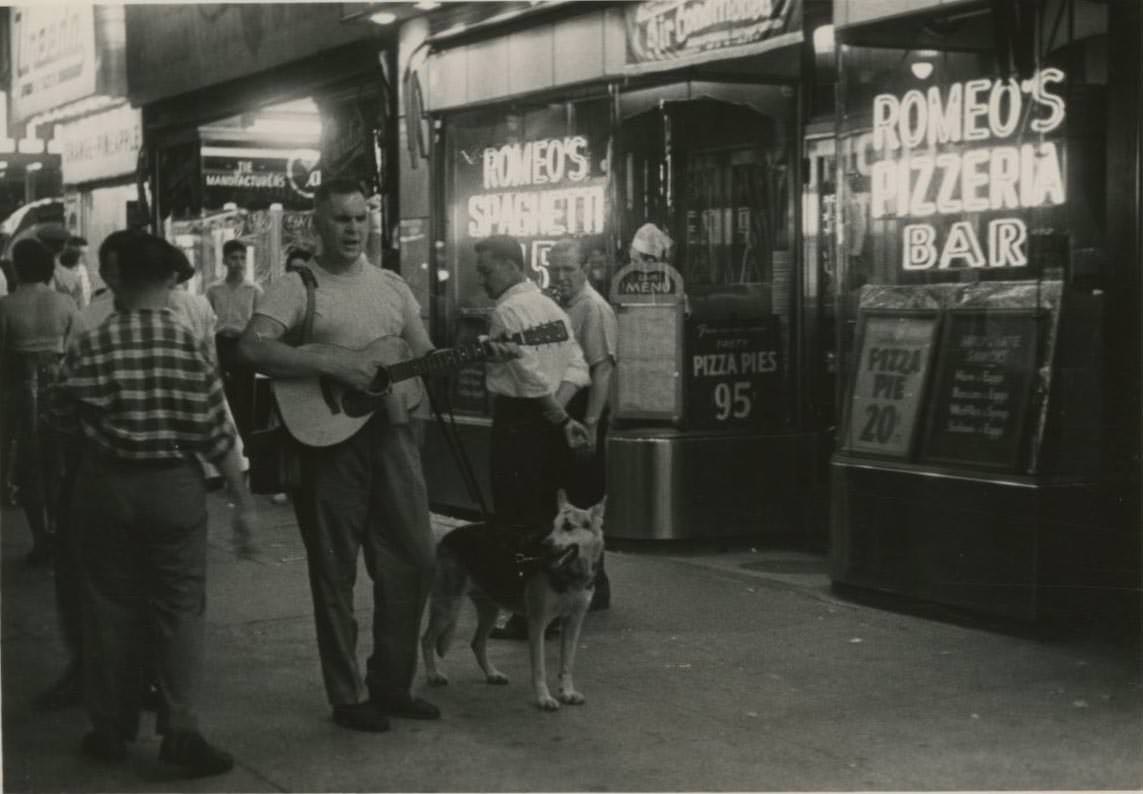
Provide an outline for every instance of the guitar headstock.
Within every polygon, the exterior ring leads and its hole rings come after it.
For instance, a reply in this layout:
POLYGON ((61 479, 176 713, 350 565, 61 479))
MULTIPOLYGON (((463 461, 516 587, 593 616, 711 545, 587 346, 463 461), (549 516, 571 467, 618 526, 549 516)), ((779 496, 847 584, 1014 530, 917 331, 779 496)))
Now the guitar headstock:
POLYGON ((567 341, 569 337, 567 326, 563 321, 557 320, 526 329, 520 332, 510 335, 509 340, 517 344, 530 345, 539 345, 567 341))

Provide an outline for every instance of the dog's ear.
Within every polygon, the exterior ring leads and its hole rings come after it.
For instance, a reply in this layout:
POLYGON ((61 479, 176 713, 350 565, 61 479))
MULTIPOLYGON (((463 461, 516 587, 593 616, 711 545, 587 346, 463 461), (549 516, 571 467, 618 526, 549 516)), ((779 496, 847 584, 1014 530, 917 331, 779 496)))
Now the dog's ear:
POLYGON ((605 495, 598 503, 591 508, 590 513, 593 523, 601 524, 604 515, 607 498, 605 495))
POLYGON ((557 492, 557 503, 559 512, 565 511, 569 506, 566 491, 561 487, 557 492))

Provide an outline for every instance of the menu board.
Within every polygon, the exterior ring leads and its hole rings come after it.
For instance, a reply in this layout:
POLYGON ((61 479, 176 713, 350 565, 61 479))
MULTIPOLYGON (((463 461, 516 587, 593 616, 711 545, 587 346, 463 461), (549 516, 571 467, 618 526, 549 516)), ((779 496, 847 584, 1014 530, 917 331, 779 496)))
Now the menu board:
POLYGON ((845 449, 856 452, 902 458, 908 457, 912 449, 919 412, 932 358, 938 320, 937 313, 929 311, 886 310, 882 311, 865 311, 861 314, 859 353, 843 443, 845 449))
POLYGON ((927 461, 961 463, 988 468, 1012 470, 1020 465, 1024 433, 1033 384, 1036 376, 1041 314, 1035 310, 962 309, 949 311, 934 387, 931 416, 922 449, 922 457, 927 461))
POLYGON ((615 398, 615 417, 621 418, 664 419, 677 422, 681 418, 682 391, 678 357, 682 347, 683 303, 655 304, 632 304, 617 305, 617 362, 615 398))
POLYGON ((769 316, 750 319, 726 319, 688 322, 685 360, 687 411, 687 427, 699 429, 758 428, 781 418, 785 392, 783 385, 784 366, 778 317, 769 316))

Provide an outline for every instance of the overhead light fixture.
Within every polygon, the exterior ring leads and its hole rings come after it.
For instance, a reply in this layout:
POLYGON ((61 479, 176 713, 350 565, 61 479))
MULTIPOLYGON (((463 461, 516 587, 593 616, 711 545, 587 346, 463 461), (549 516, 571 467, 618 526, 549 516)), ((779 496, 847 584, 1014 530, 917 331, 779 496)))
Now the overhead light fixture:
POLYGON ((35 172, 43 169, 43 163, 39 162, 32 162, 27 164, 26 169, 27 172, 35 172))
POLYGON ((414 3, 414 7, 423 11, 431 11, 440 7, 442 3, 437 0, 418 0, 414 3))
POLYGON ((915 77, 920 80, 924 80, 931 76, 934 69, 933 63, 926 61, 918 61, 910 64, 910 69, 915 77))
POLYGON ((395 13, 388 11, 378 11, 371 15, 369 18, 372 23, 379 25, 389 25, 396 21, 397 17, 395 13))
POLYGON ((831 24, 825 24, 814 29, 812 36, 814 53, 818 55, 827 55, 832 54, 835 50, 835 27, 831 24))

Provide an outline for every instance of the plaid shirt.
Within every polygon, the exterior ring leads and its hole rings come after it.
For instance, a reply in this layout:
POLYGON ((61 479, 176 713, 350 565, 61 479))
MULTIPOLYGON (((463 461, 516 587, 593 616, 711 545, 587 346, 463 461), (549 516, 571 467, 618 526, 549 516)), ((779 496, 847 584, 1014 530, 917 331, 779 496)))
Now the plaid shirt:
POLYGON ((117 312, 70 347, 57 391, 57 411, 65 429, 82 429, 83 435, 109 456, 131 461, 151 461, 187 458, 196 453, 211 461, 219 461, 235 443, 234 432, 226 414, 222 385, 205 350, 169 309, 117 312))

